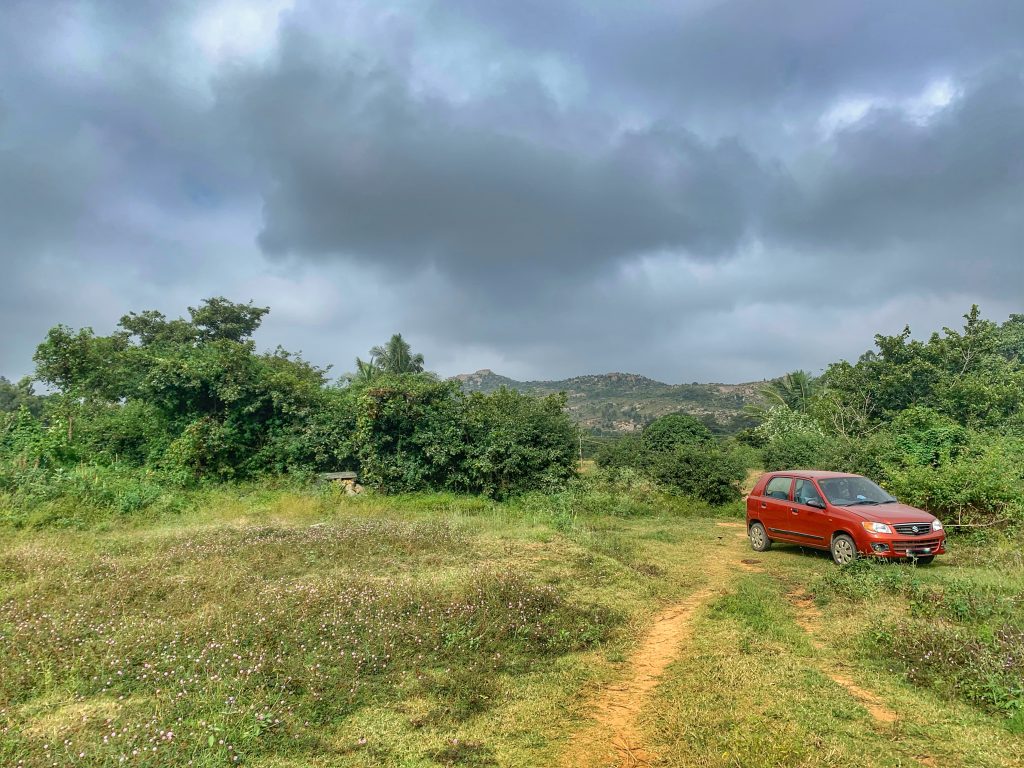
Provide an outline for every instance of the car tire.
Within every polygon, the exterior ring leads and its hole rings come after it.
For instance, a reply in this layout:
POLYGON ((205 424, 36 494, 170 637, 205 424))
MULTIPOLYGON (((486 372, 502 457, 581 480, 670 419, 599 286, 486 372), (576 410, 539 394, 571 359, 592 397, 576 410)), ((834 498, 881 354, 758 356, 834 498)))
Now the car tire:
POLYGON ((764 552, 771 548, 772 542, 767 533, 763 525, 759 522, 755 522, 749 527, 748 534, 753 551, 764 552))
POLYGON ((932 563, 934 559, 935 555, 928 555, 924 556, 919 556, 914 559, 915 565, 928 565, 932 563))
POLYGON ((841 566, 848 565, 856 560, 858 556, 856 546, 853 538, 846 534, 839 534, 833 538, 830 550, 835 563, 841 566))

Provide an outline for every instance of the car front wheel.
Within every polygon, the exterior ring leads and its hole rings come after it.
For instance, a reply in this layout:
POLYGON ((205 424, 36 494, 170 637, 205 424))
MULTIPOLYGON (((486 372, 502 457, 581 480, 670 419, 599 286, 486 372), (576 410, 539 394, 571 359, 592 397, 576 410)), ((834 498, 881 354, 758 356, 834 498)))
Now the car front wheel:
POLYGON ((857 557, 857 552, 854 540, 849 535, 841 534, 833 538, 831 549, 831 553, 834 561, 839 565, 844 566, 854 561, 857 557))
POLYGON ((768 537, 765 529, 761 523, 755 522, 750 527, 748 533, 752 548, 754 551, 763 552, 769 550, 772 542, 768 537))

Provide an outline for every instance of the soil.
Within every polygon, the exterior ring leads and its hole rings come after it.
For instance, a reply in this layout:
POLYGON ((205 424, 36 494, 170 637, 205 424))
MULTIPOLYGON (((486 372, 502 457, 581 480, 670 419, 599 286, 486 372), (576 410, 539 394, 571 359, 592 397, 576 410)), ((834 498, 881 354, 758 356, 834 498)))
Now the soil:
POLYGON ((643 745, 638 726, 638 720, 661 676, 671 663, 685 653, 694 617, 702 606, 715 596, 724 593, 730 578, 741 567, 739 547, 730 546, 727 557, 715 551, 707 559, 703 571, 704 583, 685 599, 663 610, 656 616, 633 656, 628 661, 625 673, 618 682, 599 691, 587 710, 592 713, 593 723, 572 737, 561 761, 563 768, 630 768, 653 765, 657 757, 643 745))
MULTIPOLYGON (((861 687, 848 675, 843 670, 842 665, 819 665, 820 671, 844 688, 864 707, 876 722, 884 724, 895 723, 898 715, 877 696, 861 687)), ((812 646, 819 651, 824 646, 816 636, 819 631, 821 620, 821 613, 810 596, 799 590, 790 593, 789 598, 796 611, 796 622, 808 635, 812 646)))

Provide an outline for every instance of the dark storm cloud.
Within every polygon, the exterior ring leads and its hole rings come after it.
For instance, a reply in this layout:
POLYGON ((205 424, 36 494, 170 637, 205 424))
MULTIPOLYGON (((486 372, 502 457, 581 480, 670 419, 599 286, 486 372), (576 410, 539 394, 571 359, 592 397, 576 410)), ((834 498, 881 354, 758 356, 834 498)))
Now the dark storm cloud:
POLYGON ((970 70, 1023 46, 1024 6, 1015 0, 984 0, 968 3, 927 0, 862 0, 853 3, 846 0, 690 0, 672 3, 640 3, 582 0, 558 3, 533 0, 511 3, 500 0, 456 0, 435 5, 435 14, 444 24, 459 26, 467 16, 498 39, 535 54, 550 53, 582 67, 598 90, 627 90, 624 100, 635 100, 639 94, 698 119, 715 111, 733 116, 768 110, 774 121, 782 110, 802 112, 817 109, 838 94, 868 91, 898 93, 919 88, 922 79, 970 70))
POLYGON ((172 314, 212 293, 271 304, 268 337, 338 366, 400 329, 445 373, 486 365, 523 377, 628 368, 673 380, 754 378, 861 352, 875 331, 950 323, 975 300, 993 315, 1021 308, 1024 184, 1024 5, 1018 2, 688 0, 670 3, 413 0, 396 5, 278 0, 222 0, 190 3, 16 2, 0 8, 0 320, 18 330, 0 348, 0 373, 25 373, 34 342, 56 321, 108 330, 124 310, 156 306, 172 314))
MULTIPOLYGON (((291 37, 283 44, 279 63, 271 70, 221 82, 225 110, 248 129, 253 148, 270 177, 264 197, 265 226, 259 240, 269 254, 296 253, 325 257, 347 254, 400 267, 428 263, 444 271, 484 277, 509 271, 532 278, 587 273, 629 255, 659 249, 684 249, 703 259, 730 253, 747 234, 780 181, 749 152, 732 139, 706 144, 684 129, 661 124, 588 137, 552 102, 515 107, 522 90, 510 89, 503 107, 522 116, 533 110, 535 123, 516 132, 494 119, 490 104, 455 107, 433 96, 416 97, 395 73, 375 67, 363 72, 349 62, 310 61, 310 47, 302 37, 291 37)), ((537 88, 525 88, 527 101, 538 94, 537 88)))

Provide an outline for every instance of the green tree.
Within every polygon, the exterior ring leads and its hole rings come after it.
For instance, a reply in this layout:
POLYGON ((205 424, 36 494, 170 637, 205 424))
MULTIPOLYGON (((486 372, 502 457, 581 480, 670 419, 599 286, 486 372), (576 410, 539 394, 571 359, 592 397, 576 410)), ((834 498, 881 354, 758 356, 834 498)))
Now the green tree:
POLYGON ((474 393, 467 398, 465 405, 466 454, 463 472, 467 490, 501 498, 531 490, 547 490, 560 485, 575 474, 579 432, 565 411, 566 395, 560 394, 540 398, 503 388, 489 395, 474 393))
POLYGON ((47 398, 36 394, 31 377, 24 377, 14 384, 5 377, 0 376, 0 413, 7 413, 16 412, 24 406, 33 416, 38 417, 42 414, 47 398))
POLYGON ((456 382, 438 381, 421 376, 381 374, 373 383, 357 388, 354 442, 362 478, 368 484, 389 493, 434 489, 466 487, 467 482, 462 470, 465 447, 463 423, 463 395, 456 382))
POLYGON ((198 308, 188 307, 191 323, 201 341, 215 341, 222 340, 240 342, 248 340, 261 324, 264 317, 270 310, 266 307, 255 307, 251 301, 246 304, 233 303, 222 297, 213 297, 204 301, 198 308))
POLYGON ((807 372, 800 370, 795 370, 769 382, 767 386, 760 388, 760 394, 768 402, 769 406, 781 406, 797 412, 806 412, 817 388, 817 379, 807 372))
POLYGON ((846 434, 865 434, 905 410, 915 406, 927 407, 952 418, 964 426, 990 428, 1006 423, 1020 413, 1024 399, 1024 365, 1016 353, 1018 325, 1013 319, 1002 327, 982 318, 975 305, 964 317, 965 323, 961 331, 945 328, 925 341, 913 340, 909 328, 894 336, 875 336, 877 351, 867 352, 854 365, 844 361, 829 366, 822 379, 827 407, 815 410, 820 421, 846 434))
POLYGON ((698 445, 712 441, 713 437, 707 426, 697 419, 684 413, 673 413, 659 418, 647 425, 641 434, 641 443, 644 453, 648 455, 670 452, 680 445, 698 445))
MULTIPOLYGON (((412 352, 409 344, 405 341, 400 333, 395 333, 385 345, 374 347, 371 351, 371 360, 382 372, 390 374, 419 373, 424 372, 424 358, 422 354, 412 352)), ((357 357, 357 366, 360 362, 357 357)))

